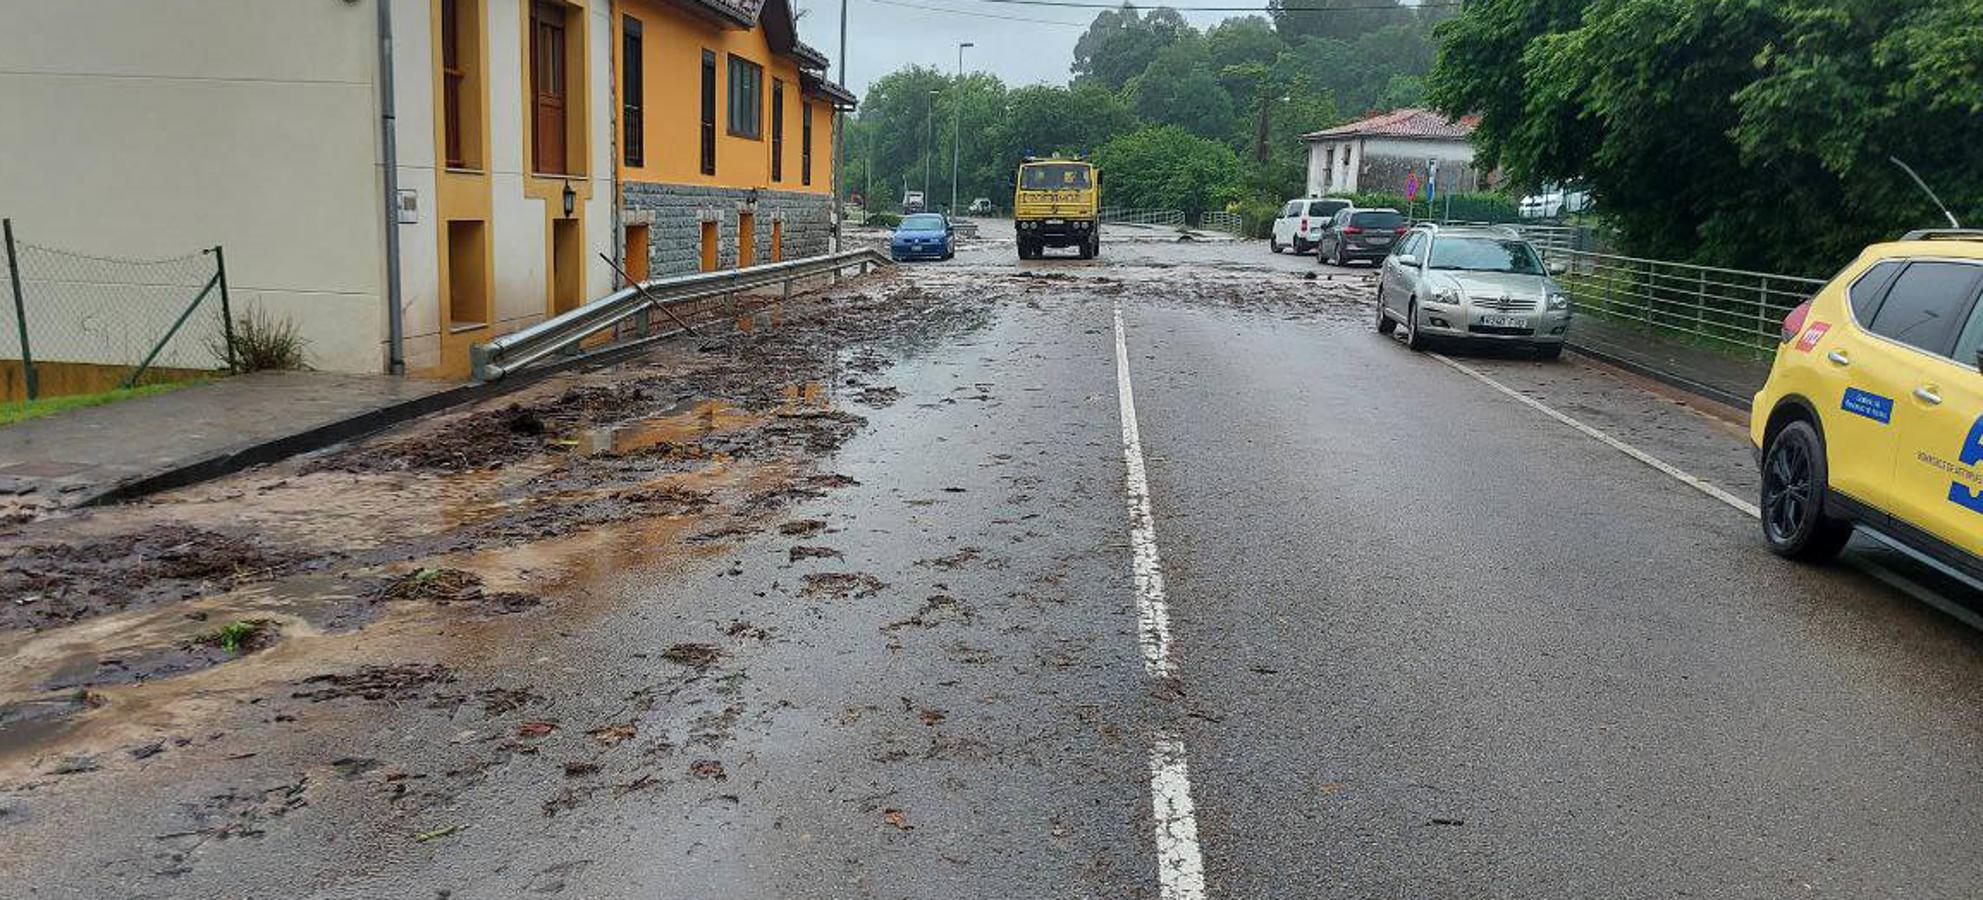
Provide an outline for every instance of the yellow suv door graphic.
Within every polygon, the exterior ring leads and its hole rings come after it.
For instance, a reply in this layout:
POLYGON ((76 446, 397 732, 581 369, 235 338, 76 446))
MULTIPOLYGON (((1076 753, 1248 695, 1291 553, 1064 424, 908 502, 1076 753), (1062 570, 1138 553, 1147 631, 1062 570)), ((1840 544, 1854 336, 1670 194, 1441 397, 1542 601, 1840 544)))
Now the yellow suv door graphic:
POLYGON ((1914 382, 1900 400, 1911 412, 1898 420, 1899 451, 1896 460, 1893 515, 1966 552, 1983 556, 1983 374, 1977 367, 1977 348, 1983 341, 1983 304, 1974 310, 1956 349, 1957 359, 1920 357, 1913 367, 1914 382))

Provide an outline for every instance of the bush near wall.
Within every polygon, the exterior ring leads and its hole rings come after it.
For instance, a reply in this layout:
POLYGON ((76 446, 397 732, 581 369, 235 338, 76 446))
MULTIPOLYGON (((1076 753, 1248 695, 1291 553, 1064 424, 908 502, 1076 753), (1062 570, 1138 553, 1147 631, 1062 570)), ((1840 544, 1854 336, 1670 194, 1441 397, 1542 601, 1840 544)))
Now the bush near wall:
POLYGON ((1521 221, 1517 202, 1512 198, 1498 193, 1457 193, 1435 199, 1429 204, 1425 200, 1409 201, 1401 194, 1381 193, 1358 193, 1345 195, 1360 207, 1390 207, 1406 213, 1416 219, 1440 220, 1449 218, 1454 221, 1475 222, 1512 223, 1521 221))

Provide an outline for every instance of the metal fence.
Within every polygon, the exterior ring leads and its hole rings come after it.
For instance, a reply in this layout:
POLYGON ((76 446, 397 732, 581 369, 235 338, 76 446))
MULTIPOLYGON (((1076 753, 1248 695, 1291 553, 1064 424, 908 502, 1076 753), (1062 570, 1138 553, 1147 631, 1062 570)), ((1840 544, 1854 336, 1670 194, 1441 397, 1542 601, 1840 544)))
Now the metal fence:
MULTIPOLYGON (((1518 232, 1541 252, 1547 262, 1562 264, 1564 271, 1557 276, 1578 312, 1631 322, 1728 352, 1768 355, 1778 346, 1782 319, 1826 283, 1822 279, 1722 268, 1605 253, 1597 232, 1589 227, 1542 224, 1500 225, 1518 232)), ((1490 223, 1446 221, 1446 225, 1482 225, 1490 223)))
POLYGON ((41 245, 17 237, 10 219, 4 222, 5 280, 0 290, 0 361, 11 362, 4 372, 7 395, 34 399, 43 394, 41 366, 54 363, 81 364, 94 374, 89 377, 64 377, 53 392, 76 393, 115 385, 132 386, 161 371, 232 369, 234 348, 223 252, 218 246, 175 258, 140 260, 93 255, 41 245))
POLYGON ((1104 224, 1121 224, 1183 227, 1187 219, 1181 210, 1167 209, 1140 209, 1103 207, 1099 213, 1099 220, 1104 224))
POLYGON ((1582 312, 1639 323, 1651 329, 1680 334, 1708 345, 1747 354, 1772 353, 1780 339, 1782 319, 1824 285, 1825 280, 1629 257, 1574 249, 1545 250, 1545 257, 1566 267, 1558 279, 1570 296, 1573 307, 1582 312))
POLYGON ((1244 218, 1241 214, 1214 210, 1205 212, 1201 215, 1200 228, 1227 232, 1237 235, 1244 235, 1244 218))

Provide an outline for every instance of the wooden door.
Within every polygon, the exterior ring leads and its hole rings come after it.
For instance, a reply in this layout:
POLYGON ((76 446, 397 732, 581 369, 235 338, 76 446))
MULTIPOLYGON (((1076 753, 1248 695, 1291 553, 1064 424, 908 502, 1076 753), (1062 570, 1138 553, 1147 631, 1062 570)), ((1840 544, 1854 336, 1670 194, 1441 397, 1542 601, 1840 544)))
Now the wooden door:
POLYGON ((537 0, 532 6, 530 44, 532 89, 533 93, 532 122, 533 170, 540 173, 564 174, 569 172, 567 154, 567 108, 566 9, 562 4, 537 0))

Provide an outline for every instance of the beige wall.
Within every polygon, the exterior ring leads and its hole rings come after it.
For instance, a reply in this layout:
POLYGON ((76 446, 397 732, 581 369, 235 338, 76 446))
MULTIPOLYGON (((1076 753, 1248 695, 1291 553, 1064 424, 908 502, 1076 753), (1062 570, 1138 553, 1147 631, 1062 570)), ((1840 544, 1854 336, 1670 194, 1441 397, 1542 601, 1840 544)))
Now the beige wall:
MULTIPOLYGON (((378 373, 386 367, 385 243, 374 0, 55 0, 9 4, 0 40, 0 214, 12 217, 23 240, 80 252, 130 258, 172 257, 216 244, 225 246, 233 297, 295 320, 308 340, 308 361, 323 369, 378 373)), ((548 199, 524 197, 523 0, 482 0, 487 23, 494 316, 503 331, 542 317, 546 309, 548 199)), ((392 4, 400 187, 417 193, 419 223, 400 226, 403 298, 410 370, 438 357, 439 307, 431 8, 435 0, 385 0, 392 4)), ((580 180, 586 251, 583 297, 597 297, 611 284, 610 268, 593 254, 613 246, 609 0, 583 0, 590 100, 586 176, 580 180)))
POLYGON ((9 4, 0 48, 0 213, 13 217, 23 240, 87 253, 140 258, 174 256, 215 244, 226 246, 233 297, 296 320, 308 337, 311 363, 327 368, 378 371, 382 236, 376 170, 373 10, 369 4, 272 2, 268 0, 92 0, 9 4))

